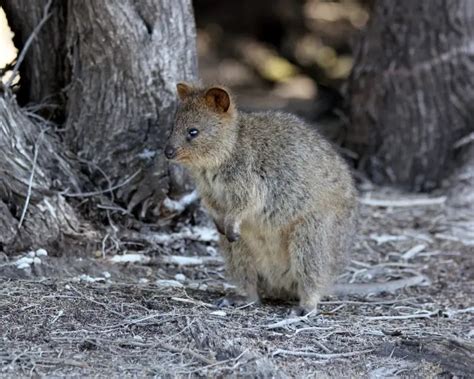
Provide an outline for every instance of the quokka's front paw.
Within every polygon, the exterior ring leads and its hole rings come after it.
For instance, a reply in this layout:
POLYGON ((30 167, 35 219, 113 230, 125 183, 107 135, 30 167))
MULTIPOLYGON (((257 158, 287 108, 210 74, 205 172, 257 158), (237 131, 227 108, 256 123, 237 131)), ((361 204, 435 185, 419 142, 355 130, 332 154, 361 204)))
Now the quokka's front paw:
POLYGON ((232 307, 236 305, 236 299, 233 297, 227 296, 219 299, 214 302, 214 305, 219 308, 225 308, 232 307))
POLYGON ((293 317, 302 317, 307 315, 310 313, 314 313, 318 310, 315 308, 306 307, 299 305, 297 306, 293 306, 288 312, 288 316, 293 317))
POLYGON ((240 233, 236 232, 233 230, 226 232, 226 236, 228 241, 232 243, 232 242, 236 242, 240 237, 240 233))
POLYGON ((225 228, 222 221, 223 220, 213 219, 215 226, 217 230, 221 235, 225 235, 225 228))
POLYGON ((234 242, 240 239, 240 232, 238 224, 234 221, 228 219, 225 223, 225 237, 226 235, 228 241, 230 242, 234 242))
POLYGON ((254 300, 243 296, 237 295, 229 295, 224 297, 223 297, 214 302, 214 305, 218 307, 219 308, 228 308, 244 306, 251 303, 255 306, 259 306, 261 304, 259 299, 258 298, 254 300))
POLYGON ((295 307, 291 307, 288 311, 288 316, 291 317, 300 317, 304 316, 308 313, 306 309, 304 307, 298 306, 293 306, 295 307))

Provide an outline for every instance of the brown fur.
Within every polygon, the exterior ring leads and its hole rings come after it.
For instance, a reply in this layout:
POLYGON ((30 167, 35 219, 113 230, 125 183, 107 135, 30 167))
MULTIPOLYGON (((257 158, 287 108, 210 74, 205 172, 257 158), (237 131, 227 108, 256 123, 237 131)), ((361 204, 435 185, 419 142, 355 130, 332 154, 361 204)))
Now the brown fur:
POLYGON ((168 144, 177 151, 175 160, 187 166, 195 179, 203 201, 219 228, 227 236, 221 238, 221 246, 230 276, 246 293, 250 300, 255 301, 262 296, 299 298, 301 306, 307 310, 314 309, 322 296, 327 293, 335 277, 344 264, 353 234, 356 216, 356 194, 348 168, 328 142, 296 116, 279 112, 245 113, 237 110, 229 91, 222 87, 199 88, 182 83, 177 88, 182 101, 177 112, 176 123, 168 144), (188 134, 192 127, 200 132, 195 138, 190 138, 188 134))

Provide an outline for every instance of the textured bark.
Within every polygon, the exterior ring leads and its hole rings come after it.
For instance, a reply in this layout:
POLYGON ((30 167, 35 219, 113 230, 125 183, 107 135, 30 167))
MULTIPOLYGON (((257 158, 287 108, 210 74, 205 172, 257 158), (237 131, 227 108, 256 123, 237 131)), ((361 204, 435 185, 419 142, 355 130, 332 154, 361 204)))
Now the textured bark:
MULTIPOLYGON (((163 157, 162 151, 172 124, 176 104, 175 83, 181 80, 195 80, 197 72, 194 19, 190 0, 168 1, 164 0, 76 1, 63 1, 53 0, 50 17, 36 37, 21 67, 20 99, 25 101, 54 103, 62 117, 56 119, 66 131, 64 141, 70 150, 78 155, 96 186, 101 188, 119 184, 133 176, 132 180, 118 190, 116 198, 130 210, 142 216, 159 214, 159 205, 165 196, 177 197, 193 188, 189 176, 178 166, 169 166, 163 157)), ((44 8, 48 1, 1 0, 15 34, 15 42, 20 49, 43 15, 44 8)))
MULTIPOLYGON (((179 167, 169 167, 162 153, 173 119, 176 105, 175 84, 181 80, 195 80, 197 70, 194 19, 190 0, 176 0, 64 1, 52 0, 49 18, 37 34, 20 67, 21 76, 19 94, 23 103, 55 103, 61 117, 54 117, 55 124, 47 122, 19 107, 8 89, 0 95, 0 252, 45 246, 66 236, 91 232, 74 207, 74 198, 83 196, 83 192, 101 193, 114 185, 116 189, 114 198, 143 217, 158 216, 162 200, 167 196, 177 197, 192 188, 188 175, 179 167)), ((47 1, 0 0, 15 35, 16 46, 21 50, 33 30, 42 19, 47 1)), ((53 116, 48 112, 42 116, 53 116)))
POLYGON ((348 137, 348 145, 362 156, 361 165, 377 183, 392 183, 411 190, 427 190, 437 186, 446 176, 456 158, 454 143, 474 129, 474 2, 470 0, 395 1, 380 0, 375 3, 372 19, 356 47, 355 63, 350 84, 350 97, 352 128, 348 137))
POLYGON ((402 338, 396 343, 386 343, 375 353, 382 356, 398 357, 411 360, 416 362, 425 361, 435 363, 448 372, 442 373, 449 377, 471 377, 474 369, 474 344, 465 340, 435 336, 412 338, 402 338))
MULTIPOLYGON (((41 29, 31 45, 20 68, 20 72, 22 83, 18 96, 19 104, 34 103, 64 104, 64 98, 62 91, 68 79, 65 38, 66 12, 65 1, 53 0, 50 10, 51 16, 41 29)), ((44 9, 49 0, 0 0, 0 5, 4 8, 11 28, 14 33, 14 42, 18 49, 22 47, 42 18, 44 9)))
MULTIPOLYGON (((158 204, 164 197, 168 189, 168 166, 163 157, 162 151, 172 124, 176 104, 175 85, 178 80, 194 80, 197 70, 193 13, 189 0, 164 1, 148 0, 139 1, 125 0, 115 1, 68 1, 68 49, 71 55, 72 79, 69 95, 66 141, 80 157, 97 165, 116 183, 140 171, 136 179, 129 185, 121 188, 118 194, 131 211, 140 203, 143 216, 147 208, 158 204)), ((98 174, 98 183, 105 182, 103 176, 98 174)), ((180 172, 172 174, 178 178, 180 172)))
POLYGON ((0 95, 0 250, 24 249, 32 247, 45 247, 66 235, 79 234, 82 222, 73 209, 60 194, 60 190, 69 188, 75 192, 80 188, 78 169, 68 160, 59 142, 44 124, 33 123, 17 105, 14 99, 6 95, 0 95), (25 216, 22 221, 22 213, 26 210, 25 216))

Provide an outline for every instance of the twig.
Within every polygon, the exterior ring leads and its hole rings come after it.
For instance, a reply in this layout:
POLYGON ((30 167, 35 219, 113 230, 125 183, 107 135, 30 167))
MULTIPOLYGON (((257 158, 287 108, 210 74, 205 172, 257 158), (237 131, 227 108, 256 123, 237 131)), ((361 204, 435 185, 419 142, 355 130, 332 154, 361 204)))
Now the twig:
POLYGON ((192 304, 199 306, 202 306, 210 308, 215 309, 218 307, 214 305, 209 303, 205 303, 205 302, 192 299, 188 299, 175 297, 172 297, 171 300, 178 302, 192 304))
POLYGON ((146 321, 155 318, 161 318, 165 316, 167 316, 167 314, 161 313, 153 313, 153 314, 140 318, 133 319, 125 322, 124 324, 128 326, 129 325, 133 325, 143 323, 141 322, 146 321))
POLYGON ((107 210, 121 212, 124 216, 125 214, 130 216, 131 214, 128 210, 119 206, 115 205, 107 205, 99 204, 98 203, 97 208, 107 210))
POLYGON ((459 309, 449 309, 445 312, 450 318, 455 315, 459 314, 470 313, 474 313, 474 307, 467 307, 469 308, 459 309))
POLYGON ((89 197, 103 194, 109 192, 111 192, 127 184, 138 175, 141 171, 141 169, 138 169, 137 171, 122 182, 116 185, 103 190, 94 191, 90 192, 76 193, 69 194, 65 191, 60 193, 64 196, 67 197, 89 197))
POLYGON ((175 264, 181 266, 191 266, 208 264, 213 265, 220 265, 224 262, 222 258, 218 257, 189 256, 181 256, 172 255, 160 257, 158 261, 162 263, 169 264, 175 264))
MULTIPOLYGON (((92 166, 104 177, 108 184, 109 188, 110 188, 113 186, 112 181, 111 179, 99 165, 93 162, 85 160, 86 159, 77 158, 79 162, 86 164, 89 166, 92 166)), ((111 194, 111 198, 112 202, 114 200, 114 196, 112 192, 111 194)))
POLYGON ((429 198, 402 199, 398 200, 382 199, 363 198, 359 199, 360 203, 370 206, 379 207, 409 207, 420 206, 441 205, 445 203, 447 199, 446 195, 441 197, 429 198))
POLYGON ((320 348, 326 352, 326 353, 331 354, 334 352, 331 350, 322 343, 316 339, 314 339, 311 341, 320 347, 320 348))
POLYGON ((289 318, 266 326, 267 329, 274 329, 279 328, 296 323, 298 322, 307 320, 310 316, 316 312, 316 309, 315 309, 303 316, 299 317, 289 318))
POLYGON ((51 324, 54 324, 64 313, 64 311, 63 310, 59 310, 58 314, 51 320, 51 324))
POLYGON ((429 311, 424 311, 422 312, 408 315, 388 316, 371 316, 365 317, 366 320, 370 320, 374 321, 381 320, 401 320, 410 319, 425 318, 429 318, 433 316, 438 315, 439 311, 427 312, 429 311))
POLYGON ((240 354, 235 358, 228 359, 221 361, 195 369, 196 370, 186 372, 187 374, 191 374, 195 372, 205 370, 216 366, 220 366, 227 363, 232 362, 236 362, 232 368, 232 370, 235 370, 236 366, 239 362, 238 361, 248 352, 248 348, 240 354))
POLYGON ((37 161, 40 144, 42 140, 44 133, 50 128, 46 128, 41 131, 36 142, 34 146, 34 152, 32 168, 28 184, 27 194, 21 216, 18 225, 18 229, 19 231, 24 221, 29 204, 31 196, 34 176, 36 168, 37 161))
POLYGON ((198 353, 191 349, 187 348, 179 348, 162 342, 158 342, 158 346, 166 350, 177 353, 185 353, 207 364, 207 365, 211 365, 216 363, 215 361, 207 358, 201 354, 198 353))
POLYGON ((437 233, 434 237, 437 239, 451 241, 457 242, 461 243, 466 246, 473 246, 474 244, 474 240, 472 239, 465 239, 458 237, 441 233, 437 233))
POLYGON ((78 294, 81 298, 97 305, 99 305, 101 306, 109 312, 114 314, 118 316, 123 319, 124 317, 124 315, 118 312, 113 310, 114 309, 109 309, 106 304, 100 302, 86 296, 74 287, 75 286, 69 285, 72 290, 78 294))
POLYGON ((49 0, 47 4, 45 5, 42 18, 30 35, 26 41, 14 66, 11 75, 5 84, 5 88, 9 88, 14 80, 18 73, 19 67, 23 61, 30 46, 33 41, 37 36, 39 32, 48 19, 50 18, 51 14, 49 11, 53 0, 49 0))
POLYGON ((407 251, 403 254, 402 255, 402 259, 404 260, 408 260, 413 258, 419 253, 423 251, 426 247, 426 245, 424 244, 420 244, 416 245, 407 251))
POLYGON ((336 284, 331 291, 331 294, 336 295, 367 295, 372 293, 389 292, 393 292, 400 289, 407 287, 425 284, 430 284, 430 279, 423 275, 418 275, 408 278, 402 279, 389 281, 384 283, 350 284, 336 284))
POLYGON ((453 148, 456 149, 457 149, 465 145, 474 141, 474 132, 465 136, 456 142, 454 143, 453 148))
POLYGON ((129 253, 127 254, 119 255, 115 255, 109 258, 109 261, 113 263, 122 263, 120 264, 137 263, 146 264, 150 262, 150 258, 147 256, 143 254, 139 253, 129 253))
POLYGON ((323 331, 332 330, 335 328, 331 327, 305 327, 297 329, 291 334, 287 334, 288 337, 292 337, 300 333, 310 331, 323 331))
POLYGON ((338 358, 351 357, 355 356, 369 353, 373 351, 373 349, 370 349, 358 351, 343 353, 318 353, 302 351, 295 351, 279 349, 272 353, 272 356, 281 355, 301 356, 304 357, 312 357, 322 359, 329 359, 338 358))
POLYGON ((332 301, 322 301, 318 304, 325 305, 349 304, 352 305, 369 305, 373 306, 384 305, 390 305, 398 303, 405 302, 413 300, 416 300, 415 296, 410 298, 397 299, 382 301, 354 301, 350 300, 332 301))
POLYGON ((256 301, 252 301, 248 303, 246 303, 240 306, 235 308, 237 310, 239 310, 247 308, 252 306, 256 304, 256 301))
POLYGON ((405 240, 408 238, 406 236, 400 235, 392 235, 384 234, 380 235, 373 233, 368 236, 378 244, 376 245, 381 245, 387 242, 400 241, 405 240))
POLYGON ((327 312, 327 314, 333 314, 339 310, 347 306, 344 303, 339 305, 338 306, 330 311, 327 312))

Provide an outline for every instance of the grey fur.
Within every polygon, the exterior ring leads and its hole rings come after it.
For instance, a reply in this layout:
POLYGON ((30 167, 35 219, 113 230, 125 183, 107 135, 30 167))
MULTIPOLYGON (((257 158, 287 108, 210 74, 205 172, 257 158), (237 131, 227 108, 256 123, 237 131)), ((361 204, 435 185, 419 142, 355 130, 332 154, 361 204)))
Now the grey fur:
POLYGON ((222 99, 207 96, 209 90, 187 86, 177 113, 176 124, 169 142, 178 152, 177 161, 186 165, 195 179, 203 201, 219 228, 228 238, 221 237, 221 246, 230 277, 244 290, 251 301, 258 300, 261 295, 283 298, 297 297, 305 311, 314 309, 323 295, 328 293, 335 278, 344 265, 355 229, 357 202, 353 182, 347 165, 325 139, 296 116, 281 112, 266 112, 248 113, 237 111, 228 90, 216 86, 230 97, 230 106, 225 112, 218 106, 222 99), (199 134, 193 141, 186 137, 190 127, 199 129, 199 134))

